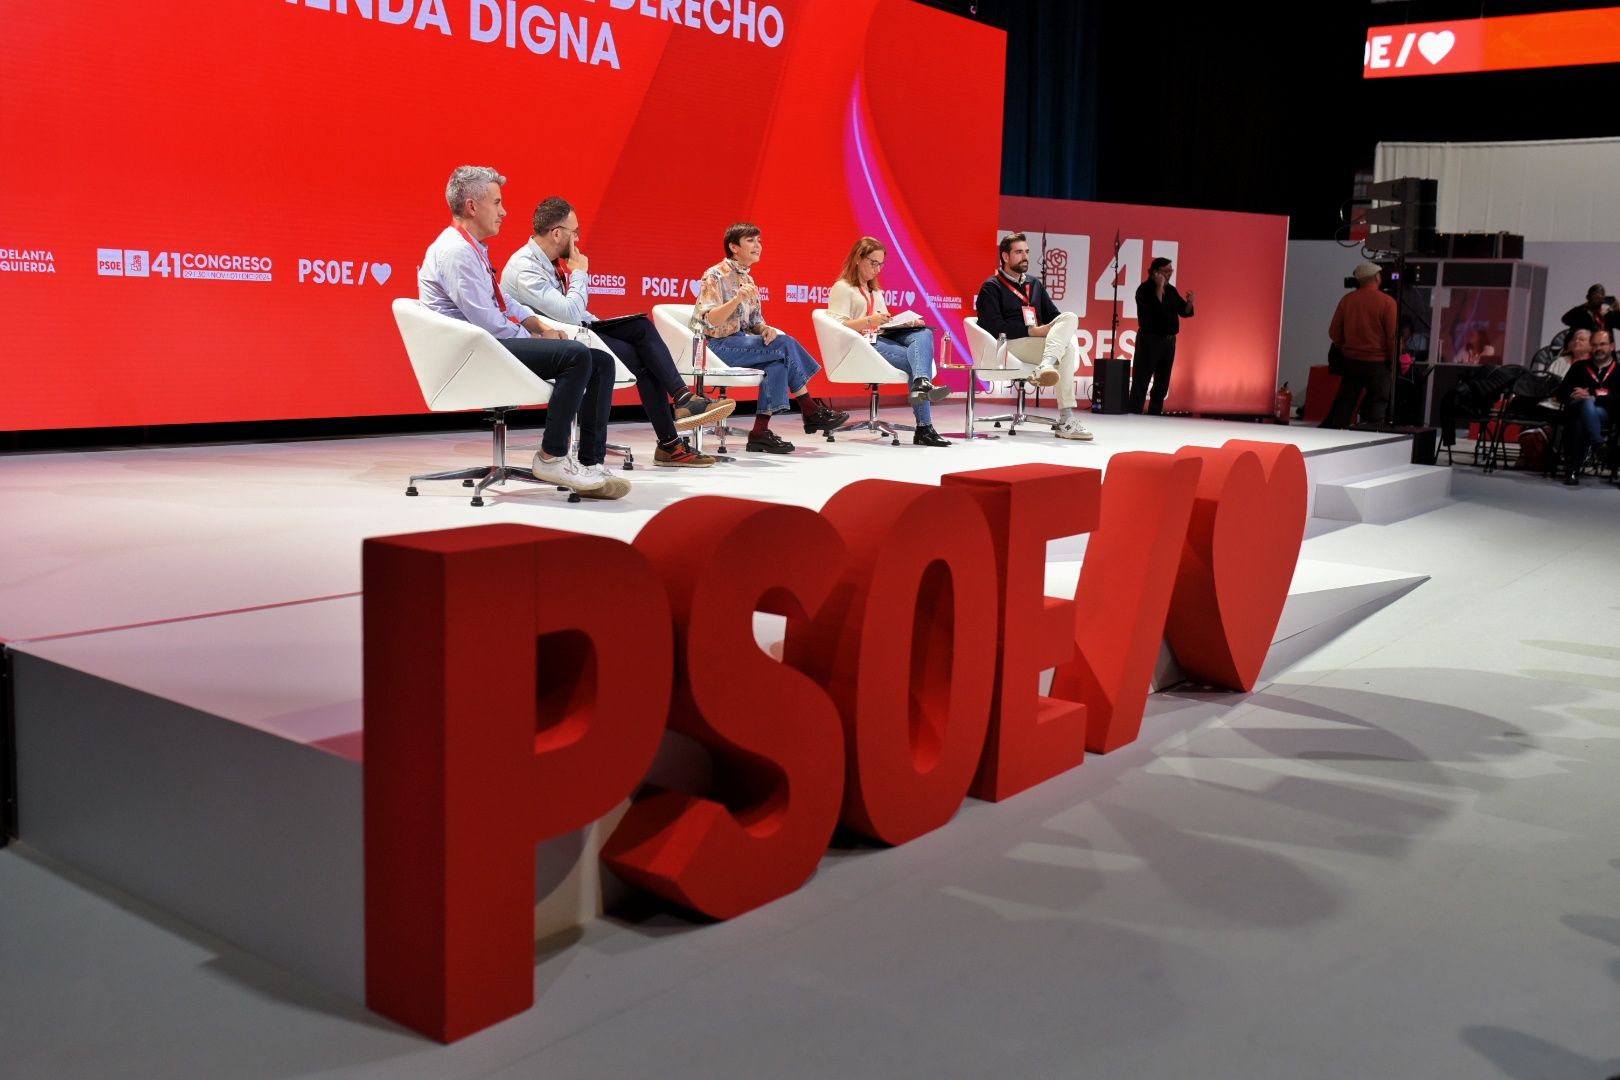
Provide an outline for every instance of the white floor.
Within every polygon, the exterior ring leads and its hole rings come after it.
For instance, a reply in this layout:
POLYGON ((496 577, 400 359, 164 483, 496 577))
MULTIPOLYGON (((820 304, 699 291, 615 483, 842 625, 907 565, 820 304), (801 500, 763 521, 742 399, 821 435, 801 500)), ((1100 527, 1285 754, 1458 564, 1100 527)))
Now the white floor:
MULTIPOLYGON (((1243 698, 1156 694, 1141 741, 1001 805, 968 802, 950 827, 896 850, 835 849, 800 893, 726 925, 697 925, 655 908, 623 913, 537 951, 535 1010, 451 1048, 436 1046, 15 845, 0 853, 0 1076, 845 1077, 1608 1077, 1620 1066, 1620 575, 1615 568, 1620 490, 1591 483, 1580 490, 1458 467, 1453 503, 1391 526, 1313 524, 1306 559, 1431 575, 1425 584, 1243 698)), ((839 478, 818 479, 811 455, 695 475, 637 470, 638 493, 619 507, 569 507, 538 491, 475 512, 456 489, 410 501, 398 495, 398 475, 482 451, 467 436, 0 458, 0 636, 19 639, 354 591, 360 536, 514 519, 630 536, 667 493, 697 489, 757 496, 788 487, 791 500, 817 506, 855 470, 928 480, 942 471, 1038 457, 1089 464, 1120 448, 1175 449, 1184 421, 1097 417, 1098 444, 1069 446, 1038 436, 937 452, 839 443, 816 451, 848 461, 839 478)))

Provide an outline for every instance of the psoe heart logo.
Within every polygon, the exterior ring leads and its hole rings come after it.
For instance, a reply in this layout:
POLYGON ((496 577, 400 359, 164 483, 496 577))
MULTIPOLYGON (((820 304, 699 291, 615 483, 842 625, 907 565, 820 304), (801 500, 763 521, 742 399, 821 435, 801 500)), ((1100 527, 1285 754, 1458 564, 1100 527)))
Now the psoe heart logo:
POLYGON ((1459 61, 1466 70, 1466 49, 1459 50, 1459 34, 1452 28, 1370 33, 1364 44, 1364 72, 1394 73, 1401 72, 1416 74, 1438 67, 1455 53, 1457 58, 1446 70, 1456 69, 1459 61))
POLYGON ((392 276, 392 264, 381 262, 300 258, 298 262, 297 279, 300 284, 359 286, 374 282, 379 285, 385 285, 392 276))
POLYGON ((671 299, 679 299, 685 295, 689 295, 696 299, 701 286, 701 280, 662 276, 642 276, 641 281, 641 295, 671 299))

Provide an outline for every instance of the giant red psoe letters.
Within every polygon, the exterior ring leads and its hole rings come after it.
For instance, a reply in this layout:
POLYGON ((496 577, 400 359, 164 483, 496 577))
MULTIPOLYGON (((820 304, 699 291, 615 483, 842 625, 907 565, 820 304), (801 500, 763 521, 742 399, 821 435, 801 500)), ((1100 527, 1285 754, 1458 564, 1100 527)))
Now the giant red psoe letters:
POLYGON ((702 743, 715 759, 715 789, 703 795, 661 790, 637 799, 607 842, 602 859, 624 880, 710 918, 731 918, 795 891, 811 876, 839 824, 881 843, 900 844, 948 823, 965 796, 1000 801, 1136 738, 1162 639, 1191 680, 1243 691, 1253 688, 1281 614, 1303 535, 1307 495, 1303 459, 1295 445, 1232 441, 1220 448, 1114 455, 1108 471, 1034 463, 946 475, 938 487, 874 479, 846 486, 821 511, 706 495, 669 505, 631 542, 509 523, 368 540, 364 552, 365 723, 364 744, 367 1004, 377 1012, 446 1043, 532 1007, 535 845, 599 819, 639 788, 667 727, 702 743), (1046 541, 1091 533, 1073 600, 1043 595, 1046 541), (787 617, 782 663, 758 649, 751 626, 756 609, 787 617), (1037 693, 1041 671, 1056 667, 1051 698, 1037 693))

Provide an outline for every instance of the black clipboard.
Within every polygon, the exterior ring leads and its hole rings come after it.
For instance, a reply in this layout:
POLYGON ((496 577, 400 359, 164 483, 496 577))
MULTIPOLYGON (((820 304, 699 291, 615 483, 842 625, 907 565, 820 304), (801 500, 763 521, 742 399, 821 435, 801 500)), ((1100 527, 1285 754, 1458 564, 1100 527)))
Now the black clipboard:
POLYGON ((648 314, 644 312, 606 318, 600 318, 588 324, 588 328, 594 331, 598 331, 605 328, 610 328, 628 323, 634 320, 647 318, 648 314))

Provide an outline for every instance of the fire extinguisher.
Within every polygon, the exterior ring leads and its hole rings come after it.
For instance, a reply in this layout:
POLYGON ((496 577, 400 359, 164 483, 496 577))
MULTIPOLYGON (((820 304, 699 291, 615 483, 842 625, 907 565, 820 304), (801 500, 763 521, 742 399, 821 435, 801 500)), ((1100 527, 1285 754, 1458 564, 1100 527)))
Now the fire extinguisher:
POLYGON ((1277 392, 1274 407, 1274 418, 1276 423, 1289 425, 1293 408, 1293 395, 1286 380, 1277 392))

